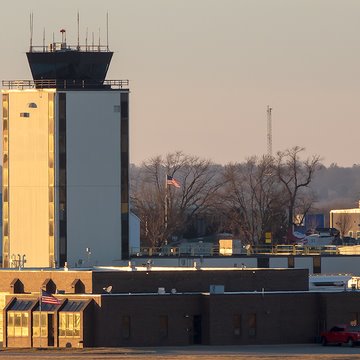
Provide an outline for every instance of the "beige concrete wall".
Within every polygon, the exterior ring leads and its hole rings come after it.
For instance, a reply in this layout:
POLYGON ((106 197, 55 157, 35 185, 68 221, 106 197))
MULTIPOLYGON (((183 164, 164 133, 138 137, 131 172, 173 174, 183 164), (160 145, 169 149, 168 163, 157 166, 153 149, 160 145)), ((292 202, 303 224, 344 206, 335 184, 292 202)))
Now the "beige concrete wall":
POLYGON ((49 198, 49 183, 48 162, 49 142, 48 144, 49 124, 48 91, 10 91, 9 102, 9 216, 10 256, 19 254, 26 256, 26 267, 49 267, 49 208, 48 204, 49 198), (21 117, 20 113, 29 113, 29 117, 21 117), (36 103, 36 108, 29 107, 29 103, 36 103))

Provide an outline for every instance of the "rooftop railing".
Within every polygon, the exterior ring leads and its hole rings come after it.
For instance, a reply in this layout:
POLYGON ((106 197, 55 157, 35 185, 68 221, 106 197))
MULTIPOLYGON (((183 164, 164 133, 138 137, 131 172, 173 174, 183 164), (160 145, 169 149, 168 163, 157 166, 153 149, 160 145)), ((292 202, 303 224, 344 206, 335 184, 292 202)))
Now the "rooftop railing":
POLYGON ((167 245, 163 247, 148 247, 132 248, 130 252, 132 257, 181 257, 216 256, 239 256, 264 255, 339 255, 339 250, 337 246, 308 246, 286 245, 267 245, 251 246, 240 249, 235 249, 231 247, 220 247, 217 245, 203 246, 203 244, 199 245, 184 244, 180 246, 173 246, 167 245))
POLYGON ((68 51, 91 52, 110 52, 109 47, 106 45, 93 44, 79 45, 69 45, 63 42, 53 42, 46 46, 45 45, 39 46, 31 46, 29 50, 30 54, 32 52, 51 52, 68 51))
POLYGON ((34 88, 39 89, 44 89, 59 88, 63 89, 96 88, 102 88, 121 89, 129 87, 129 80, 106 80, 97 82, 93 80, 61 80, 49 79, 47 80, 3 80, 2 85, 4 88, 21 90, 34 88))

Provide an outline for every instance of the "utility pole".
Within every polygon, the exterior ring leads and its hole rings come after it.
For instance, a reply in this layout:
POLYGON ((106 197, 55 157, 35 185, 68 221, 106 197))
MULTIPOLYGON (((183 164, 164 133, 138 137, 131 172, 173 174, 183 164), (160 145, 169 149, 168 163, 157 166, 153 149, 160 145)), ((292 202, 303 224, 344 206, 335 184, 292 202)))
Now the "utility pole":
POLYGON ((272 109, 268 104, 267 109, 267 155, 271 157, 272 155, 272 116, 272 109))

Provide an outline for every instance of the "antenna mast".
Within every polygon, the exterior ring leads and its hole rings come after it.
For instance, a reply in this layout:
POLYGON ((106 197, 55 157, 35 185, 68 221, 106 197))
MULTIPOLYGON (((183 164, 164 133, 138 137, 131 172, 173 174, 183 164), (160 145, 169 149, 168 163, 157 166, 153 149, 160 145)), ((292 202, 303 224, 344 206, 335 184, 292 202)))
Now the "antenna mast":
POLYGON ((33 34, 33 14, 31 11, 30 16, 30 52, 32 52, 32 48, 33 34))
POLYGON ((107 11, 106 18, 106 29, 107 45, 107 51, 109 51, 109 22, 108 13, 107 11))
POLYGON ((45 28, 43 28, 43 52, 45 52, 45 28))
POLYGON ((267 152, 268 156, 272 156, 272 109, 268 104, 267 109, 267 152))
POLYGON ((77 49, 79 52, 80 48, 80 25, 79 10, 77 13, 77 49))

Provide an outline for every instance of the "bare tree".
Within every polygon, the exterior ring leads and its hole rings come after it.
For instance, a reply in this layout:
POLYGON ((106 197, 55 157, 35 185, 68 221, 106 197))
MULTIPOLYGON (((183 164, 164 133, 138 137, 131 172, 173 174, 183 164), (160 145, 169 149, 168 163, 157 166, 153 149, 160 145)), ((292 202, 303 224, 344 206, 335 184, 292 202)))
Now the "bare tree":
POLYGON ((340 237, 343 238, 350 230, 352 226, 352 218, 351 214, 345 213, 341 213, 339 214, 335 214, 337 215, 336 218, 335 227, 339 230, 340 234, 340 237))
POLYGON ((313 178, 316 171, 320 166, 320 157, 315 155, 305 160, 300 160, 300 155, 304 150, 304 148, 297 146, 292 148, 278 153, 275 158, 275 170, 279 179, 283 186, 288 212, 288 236, 287 241, 292 240, 292 236, 294 221, 294 216, 298 213, 304 217, 311 207, 314 200, 311 194, 311 190, 309 186, 313 178))
POLYGON ((221 185, 219 171, 210 160, 200 159, 199 157, 187 155, 182 152, 176 152, 164 156, 157 156, 145 162, 139 172, 137 181, 133 184, 132 197, 133 210, 141 218, 141 237, 149 246, 160 246, 164 244, 174 236, 181 236, 195 215, 206 211, 213 206, 217 198, 216 194, 221 185), (167 174, 179 180, 180 189, 166 184, 167 174))
POLYGON ((226 201, 229 207, 229 216, 233 224, 238 224, 238 232, 246 243, 255 244, 264 238, 265 231, 271 231, 275 217, 281 213, 281 208, 278 179, 273 170, 274 165, 271 157, 265 156, 261 158, 253 157, 249 159, 243 164, 229 164, 225 170, 225 178, 226 182, 225 189, 225 194, 226 201))

